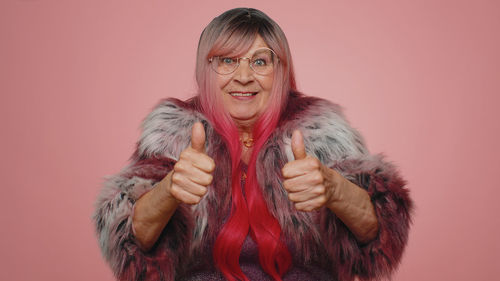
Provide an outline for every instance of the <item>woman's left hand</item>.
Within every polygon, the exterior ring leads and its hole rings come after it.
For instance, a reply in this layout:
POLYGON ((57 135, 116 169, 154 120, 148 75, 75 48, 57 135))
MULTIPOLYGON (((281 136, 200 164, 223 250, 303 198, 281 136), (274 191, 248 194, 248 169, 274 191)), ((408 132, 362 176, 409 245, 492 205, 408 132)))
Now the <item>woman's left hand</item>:
POLYGON ((292 135, 292 141, 291 145, 295 160, 288 163, 282 168, 282 172, 284 179, 283 184, 288 193, 289 200, 295 203, 296 209, 303 211, 311 211, 326 205, 327 207, 336 201, 341 199, 341 191, 346 179, 334 170, 323 165, 318 158, 306 154, 302 135, 300 131, 295 130, 292 135))
POLYGON ((288 163, 282 168, 282 173, 284 178, 283 185, 288 192, 288 197, 290 201, 294 202, 296 209, 302 211, 311 211, 325 206, 333 212, 345 223, 359 241, 363 243, 369 242, 376 237, 379 227, 378 222, 373 205, 367 192, 363 189, 346 179, 336 171, 325 166, 315 157, 306 154, 302 133, 297 130, 293 132, 291 145, 295 160, 288 163))

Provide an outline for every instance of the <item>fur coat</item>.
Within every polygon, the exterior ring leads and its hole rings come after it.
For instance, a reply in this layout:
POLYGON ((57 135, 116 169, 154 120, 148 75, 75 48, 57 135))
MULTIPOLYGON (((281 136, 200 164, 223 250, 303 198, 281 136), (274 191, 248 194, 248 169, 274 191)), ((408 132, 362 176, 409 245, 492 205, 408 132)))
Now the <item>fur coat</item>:
MULTIPOLYGON (((260 152, 257 164, 258 180, 270 212, 276 217, 282 228, 282 236, 292 250, 293 266, 313 264, 328 271, 333 280, 353 280, 355 276, 363 280, 377 279, 390 275, 400 262, 407 240, 411 220, 412 204, 405 182, 392 164, 385 161, 382 156, 369 154, 362 138, 346 121, 339 106, 322 99, 292 93, 278 126, 260 152), (327 208, 311 212, 297 211, 288 199, 282 184, 281 168, 289 161, 293 160, 291 149, 291 136, 294 129, 299 129, 303 134, 307 153, 315 156, 325 165, 336 170, 353 183, 367 190, 374 205, 379 224, 379 232, 376 239, 366 244, 360 244, 344 224, 327 208)), ((143 121, 143 131, 129 165, 116 175, 108 177, 97 200, 94 218, 101 251, 119 280, 174 280, 206 261, 212 262, 212 247, 219 231, 222 227, 224 214, 228 214, 231 206, 230 183, 231 164, 225 144, 204 117, 195 108, 196 99, 185 102, 174 99, 163 100, 143 121), (192 206, 180 204, 152 250, 146 253, 140 250, 134 238, 131 216, 137 199, 159 181, 172 169, 182 150, 190 144, 191 127, 195 121, 203 121, 206 133, 206 152, 216 163, 213 183, 199 204, 192 206)))

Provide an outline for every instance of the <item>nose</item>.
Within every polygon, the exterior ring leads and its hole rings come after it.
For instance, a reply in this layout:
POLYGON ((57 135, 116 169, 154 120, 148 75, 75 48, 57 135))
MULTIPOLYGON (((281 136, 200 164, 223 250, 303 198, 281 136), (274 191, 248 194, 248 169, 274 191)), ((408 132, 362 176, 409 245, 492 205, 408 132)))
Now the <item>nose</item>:
POLYGON ((252 69, 250 67, 250 59, 246 58, 240 58, 239 65, 237 69, 235 71, 233 79, 236 81, 240 82, 242 84, 247 84, 253 81, 254 77, 253 75, 254 73, 252 69))

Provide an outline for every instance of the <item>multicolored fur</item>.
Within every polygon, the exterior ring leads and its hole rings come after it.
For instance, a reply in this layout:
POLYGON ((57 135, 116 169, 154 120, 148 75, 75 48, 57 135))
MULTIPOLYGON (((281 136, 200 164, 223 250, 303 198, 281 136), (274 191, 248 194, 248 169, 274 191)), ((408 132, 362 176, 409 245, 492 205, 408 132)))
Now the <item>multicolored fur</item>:
MULTIPOLYGON (((275 131, 261 150, 257 164, 258 180, 270 211, 280 223, 286 244, 292 249, 293 265, 315 264, 330 271, 334 280, 353 280, 356 275, 362 280, 379 279, 392 273, 399 263, 408 238, 412 207, 408 190, 404 188, 405 182, 398 174, 394 166, 384 161, 382 156, 369 154, 360 135, 348 125, 338 106, 325 100, 292 93, 284 113, 275 131), (293 129, 300 129, 303 134, 307 153, 315 156, 328 166, 335 169, 348 179, 367 190, 374 204, 380 227, 379 234, 375 240, 365 245, 359 244, 353 235, 334 213, 325 208, 314 212, 300 212, 295 209, 282 186, 281 167, 293 158, 290 145, 293 129)), ((230 210, 231 161, 224 143, 201 114, 195 110, 196 99, 187 102, 171 99, 162 101, 143 122, 143 132, 130 164, 118 174, 108 179, 97 201, 95 219, 100 246, 114 273, 121 280, 173 280, 195 268, 214 265, 202 265, 206 261, 212 261, 212 245, 230 210), (135 201, 143 194, 149 190, 171 170, 181 151, 189 144, 192 124, 196 121, 204 122, 207 137, 206 152, 215 162, 214 180, 206 195, 199 204, 193 206, 181 205, 173 216, 153 249, 148 254, 141 251, 134 240, 131 217, 135 201)))

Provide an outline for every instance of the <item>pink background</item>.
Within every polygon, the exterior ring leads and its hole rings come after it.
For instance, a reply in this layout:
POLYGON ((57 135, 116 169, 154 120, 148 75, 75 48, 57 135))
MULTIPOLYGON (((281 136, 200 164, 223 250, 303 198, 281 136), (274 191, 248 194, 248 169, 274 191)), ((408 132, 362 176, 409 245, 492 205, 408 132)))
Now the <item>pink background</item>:
POLYGON ((363 133, 372 152, 383 152, 400 167, 407 180, 417 207, 409 245, 394 280, 488 280, 500 275, 500 225, 498 199, 500 193, 498 187, 500 130, 498 109, 500 89, 500 5, 498 1, 226 1, 184 1, 181 5, 163 1, 88 0, 84 1, 26 0, 22 1, 2 0, 0 4, 0 99, 1 145, 0 280, 114 280, 100 254, 90 218, 103 175, 116 173, 126 164, 139 134, 139 123, 159 99, 168 96, 186 98, 194 93, 194 66, 197 41, 202 30, 213 17, 230 8, 249 5, 263 10, 281 25, 288 37, 292 50, 300 89, 309 94, 325 97, 343 105, 350 122, 363 133))

